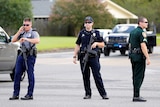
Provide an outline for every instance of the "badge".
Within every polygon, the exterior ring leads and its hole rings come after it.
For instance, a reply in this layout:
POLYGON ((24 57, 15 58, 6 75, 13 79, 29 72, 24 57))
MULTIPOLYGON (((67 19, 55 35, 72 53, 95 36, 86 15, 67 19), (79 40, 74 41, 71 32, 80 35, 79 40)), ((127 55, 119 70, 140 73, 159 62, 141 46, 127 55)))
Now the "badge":
POLYGON ((29 33, 27 37, 31 37, 31 33, 29 33))
POLYGON ((82 38, 83 37, 86 35, 82 34, 82 38))
POLYGON ((93 33, 94 38, 96 35, 96 33, 93 33))

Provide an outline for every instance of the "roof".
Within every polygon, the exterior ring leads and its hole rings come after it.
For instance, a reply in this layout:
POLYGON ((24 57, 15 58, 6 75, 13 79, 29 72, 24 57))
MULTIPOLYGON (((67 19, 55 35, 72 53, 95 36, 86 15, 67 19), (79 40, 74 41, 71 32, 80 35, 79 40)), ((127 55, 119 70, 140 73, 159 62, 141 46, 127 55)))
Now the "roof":
POLYGON ((31 1, 33 8, 33 14, 34 18, 48 18, 51 13, 52 8, 53 4, 55 1, 56 0, 31 0, 31 1))
MULTIPOLYGON (((33 8, 33 14, 34 18, 48 18, 50 16, 52 9, 52 7, 55 2, 55 0, 31 0, 31 1, 33 8)), ((128 19, 137 19, 138 17, 132 13, 125 9, 121 7, 115 3, 110 0, 101 0, 103 4, 104 3, 107 3, 107 7, 106 8, 115 18, 120 19, 127 19, 129 23, 129 21, 128 19)))
POLYGON ((107 9, 108 10, 111 15, 112 13, 112 16, 118 19, 137 19, 138 17, 134 14, 130 12, 126 9, 123 8, 110 0, 102 0, 102 2, 107 4, 106 10, 107 9))
POLYGON ((117 24, 117 26, 136 26, 137 28, 138 24, 117 24))

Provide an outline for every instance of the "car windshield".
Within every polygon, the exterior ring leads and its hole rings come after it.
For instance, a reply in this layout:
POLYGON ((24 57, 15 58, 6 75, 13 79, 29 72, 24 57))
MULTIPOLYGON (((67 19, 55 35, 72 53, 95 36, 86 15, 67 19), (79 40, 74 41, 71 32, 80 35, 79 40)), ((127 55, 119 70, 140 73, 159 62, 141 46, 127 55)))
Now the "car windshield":
POLYGON ((113 29, 113 33, 129 33, 136 28, 134 27, 136 26, 115 26, 113 29))
POLYGON ((100 32, 100 36, 103 37, 104 32, 100 32))
POLYGON ((0 32, 0 42, 5 42, 6 41, 5 34, 4 32, 0 32))

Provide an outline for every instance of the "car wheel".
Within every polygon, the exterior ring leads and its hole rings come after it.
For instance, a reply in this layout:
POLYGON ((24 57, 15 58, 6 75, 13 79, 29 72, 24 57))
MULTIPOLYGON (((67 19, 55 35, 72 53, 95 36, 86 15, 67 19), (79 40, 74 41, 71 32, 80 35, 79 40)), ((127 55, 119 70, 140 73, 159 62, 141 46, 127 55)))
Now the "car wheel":
POLYGON ((149 46, 148 51, 149 49, 148 53, 151 53, 149 54, 153 53, 153 46, 149 46))
MULTIPOLYGON (((12 81, 14 81, 15 69, 16 68, 14 68, 12 73, 10 73, 10 77, 12 81)), ((22 74, 21 79, 21 81, 23 81, 25 77, 26 73, 25 70, 22 74)))
POLYGON ((100 50, 100 53, 103 53, 103 48, 100 48, 99 52, 100 50))
POLYGON ((109 56, 110 54, 110 49, 109 49, 105 47, 104 50, 104 54, 105 56, 109 56))
POLYGON ((121 55, 125 55, 126 50, 120 50, 121 55))
POLYGON ((14 80, 14 73, 10 73, 10 77, 13 82, 14 80))

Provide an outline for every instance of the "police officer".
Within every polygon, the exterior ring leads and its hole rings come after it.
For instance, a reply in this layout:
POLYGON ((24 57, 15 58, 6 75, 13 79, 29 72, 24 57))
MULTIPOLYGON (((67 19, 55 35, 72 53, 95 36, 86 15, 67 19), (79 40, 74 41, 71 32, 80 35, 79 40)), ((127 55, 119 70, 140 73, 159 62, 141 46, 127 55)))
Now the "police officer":
POLYGON ((18 31, 14 36, 12 40, 12 42, 16 42, 19 41, 21 45, 21 49, 22 51, 18 57, 17 59, 15 71, 14 82, 14 87, 13 96, 8 99, 11 100, 17 100, 19 99, 20 87, 21 76, 25 69, 27 71, 28 77, 28 81, 29 85, 28 86, 28 90, 25 96, 20 99, 23 100, 32 100, 33 98, 33 94, 35 81, 34 74, 34 67, 36 59, 36 48, 35 44, 39 43, 40 41, 40 40, 38 32, 33 30, 32 27, 32 22, 30 18, 25 18, 23 21, 23 26, 20 27, 18 31), (26 61, 25 58, 23 57, 26 57, 26 61), (22 48, 23 47, 25 48, 22 48), (25 56, 24 55, 25 53, 25 56))
POLYGON ((83 60, 86 53, 85 54, 85 50, 89 44, 89 43, 91 36, 94 36, 96 38, 92 44, 91 47, 92 50, 96 51, 97 54, 98 54, 100 48, 104 47, 104 44, 103 39, 100 35, 99 31, 96 30, 92 28, 94 21, 93 23, 93 18, 91 16, 87 16, 84 21, 84 26, 85 28, 80 31, 77 39, 75 48, 74 52, 73 61, 76 65, 76 60, 79 52, 80 54, 79 58, 80 62, 80 65, 83 77, 84 86, 85 90, 85 94, 84 99, 90 99, 92 94, 91 92, 90 81, 90 69, 92 70, 93 76, 98 90, 103 100, 104 99, 109 99, 105 90, 101 76, 100 71, 99 55, 97 55, 91 57, 89 55, 89 58, 86 64, 84 72, 83 70, 84 64, 83 60))
POLYGON ((146 62, 148 66, 150 63, 150 59, 148 54, 147 45, 146 47, 147 42, 146 33, 144 31, 148 26, 148 22, 146 18, 144 17, 139 17, 138 20, 138 27, 130 33, 129 42, 129 46, 130 50, 129 51, 129 55, 132 66, 132 70, 133 78, 132 76, 133 82, 133 102, 144 102, 148 101, 146 100, 142 97, 140 95, 140 88, 143 82, 144 76, 145 74, 146 62))

